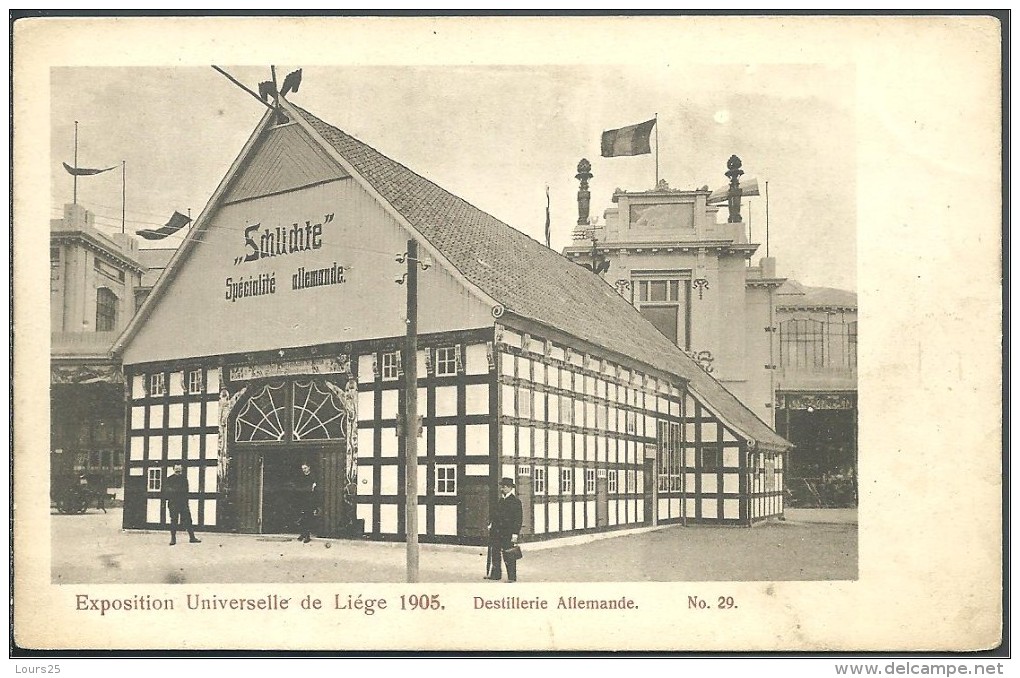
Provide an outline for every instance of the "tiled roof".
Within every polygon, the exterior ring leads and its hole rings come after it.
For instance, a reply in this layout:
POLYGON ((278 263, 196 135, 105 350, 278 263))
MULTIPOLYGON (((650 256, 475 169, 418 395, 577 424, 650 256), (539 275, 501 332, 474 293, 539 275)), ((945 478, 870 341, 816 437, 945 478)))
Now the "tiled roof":
POLYGON ((461 274, 515 315, 544 324, 686 380, 711 408, 755 440, 774 445, 789 445, 778 435, 670 341, 600 277, 564 257, 347 134, 294 105, 320 137, 326 140, 381 196, 456 267, 461 274))

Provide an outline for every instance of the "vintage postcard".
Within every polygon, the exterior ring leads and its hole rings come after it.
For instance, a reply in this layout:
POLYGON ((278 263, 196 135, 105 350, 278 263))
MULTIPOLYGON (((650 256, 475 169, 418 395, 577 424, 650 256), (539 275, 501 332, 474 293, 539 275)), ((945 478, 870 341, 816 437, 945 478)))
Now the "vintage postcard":
POLYGON ((1001 32, 993 17, 508 17, 27 19, 14 23, 14 641, 25 649, 569 651, 981 650, 999 646, 1002 632, 1001 207, 1001 32))

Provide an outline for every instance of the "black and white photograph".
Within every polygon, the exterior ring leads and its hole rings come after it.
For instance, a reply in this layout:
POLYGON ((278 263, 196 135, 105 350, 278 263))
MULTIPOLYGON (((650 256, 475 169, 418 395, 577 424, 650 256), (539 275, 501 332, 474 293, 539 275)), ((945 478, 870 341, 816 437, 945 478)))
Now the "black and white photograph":
MULTIPOLYGON (((186 645, 195 649, 327 649, 339 628, 347 649, 578 650, 918 649, 956 637, 964 650, 995 646, 1001 567, 999 449, 974 450, 972 470, 989 482, 968 486, 942 476, 956 445, 947 431, 972 403, 945 414, 924 375, 947 368, 963 390, 989 399, 983 420, 1001 428, 995 345, 999 225, 995 208, 968 226, 986 242, 959 256, 974 288, 950 293, 982 302, 977 316, 946 319, 947 329, 971 326, 991 361, 978 371, 926 340, 947 281, 922 279, 951 256, 941 224, 904 220, 901 233, 876 227, 875 214, 894 215, 895 189, 867 196, 885 169, 876 160, 902 120, 876 97, 872 46, 890 43, 848 21, 802 16, 786 28, 767 18, 608 18, 330 18, 26 21, 24 79, 40 87, 15 108, 14 299, 34 306, 16 341, 35 331, 31 371, 15 356, 16 388, 31 386, 41 419, 16 418, 15 484, 32 481, 32 498, 15 496, 15 560, 16 602, 38 594, 55 625, 20 616, 26 647, 174 649, 173 638, 198 621, 236 627, 186 645), (946 588, 958 564, 932 574, 929 590, 984 600, 986 615, 963 607, 927 636, 922 628, 891 639, 851 616, 843 643, 833 619, 898 589, 902 606, 923 593, 896 583, 910 557, 895 543, 919 513, 930 516, 911 537, 926 542, 955 495, 980 527, 955 543, 980 563, 981 582, 946 588), (486 638, 489 625, 573 624, 563 637, 486 638), (244 46, 276 31, 310 41, 283 51, 244 46), (152 49, 198 28, 200 54, 152 49), (49 218, 49 322, 46 328, 42 228, 49 218), (268 647, 243 634, 262 624, 285 630, 268 647), (646 635, 661 619, 694 630, 673 638, 646 635), (853 52, 836 59, 816 31, 847 41, 853 52), (807 41, 799 54, 784 50, 783 35, 807 41), (892 540, 888 558, 876 560, 875 543, 892 540), (872 295, 858 324, 858 294, 872 295)), ((922 36, 955 35, 986 80, 951 69, 953 84, 973 89, 957 116, 931 122, 940 137, 965 118, 997 121, 998 28, 989 18, 886 19, 894 39, 915 20, 922 36)), ((896 180, 940 186, 943 167, 918 147, 919 175, 896 180)), ((995 133, 950 153, 998 152, 995 133)), ((955 435, 988 437, 975 417, 955 435)))

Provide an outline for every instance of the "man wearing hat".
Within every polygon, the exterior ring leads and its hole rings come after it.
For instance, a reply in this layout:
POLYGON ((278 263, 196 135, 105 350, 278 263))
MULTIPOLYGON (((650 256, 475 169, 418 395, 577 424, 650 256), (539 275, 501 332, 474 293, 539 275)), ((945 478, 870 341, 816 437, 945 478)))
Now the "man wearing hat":
POLYGON ((501 562, 505 562, 509 582, 515 582, 517 578, 516 567, 516 559, 505 554, 506 550, 516 546, 522 525, 523 514, 521 501, 514 492, 515 484, 512 478, 502 478, 499 483, 500 498, 497 502, 489 529, 489 557, 490 569, 485 578, 492 580, 501 580, 501 562))

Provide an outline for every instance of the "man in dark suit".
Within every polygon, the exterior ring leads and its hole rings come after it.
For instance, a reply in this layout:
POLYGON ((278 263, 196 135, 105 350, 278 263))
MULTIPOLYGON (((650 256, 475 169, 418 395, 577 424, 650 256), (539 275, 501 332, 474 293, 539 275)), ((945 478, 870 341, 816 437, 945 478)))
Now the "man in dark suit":
POLYGON ((318 504, 317 500, 318 490, 317 482, 308 463, 302 463, 301 468, 301 474, 296 485, 299 516, 297 523, 300 530, 299 541, 308 544, 311 540, 310 534, 314 520, 318 514, 318 504))
POLYGON ((177 464, 173 468, 174 473, 166 478, 162 487, 162 493, 167 502, 170 524, 171 539, 169 543, 172 546, 176 544, 176 533, 179 525, 188 531, 190 543, 201 543, 195 536, 190 511, 188 498, 189 492, 188 481, 181 464, 177 464))
POLYGON ((490 525, 489 554, 490 569, 485 578, 492 580, 501 580, 501 562, 505 563, 509 582, 517 581, 516 559, 506 555, 505 551, 517 545, 522 525, 523 518, 522 503, 514 492, 515 484, 511 478, 502 478, 499 483, 500 498, 497 502, 490 525))

